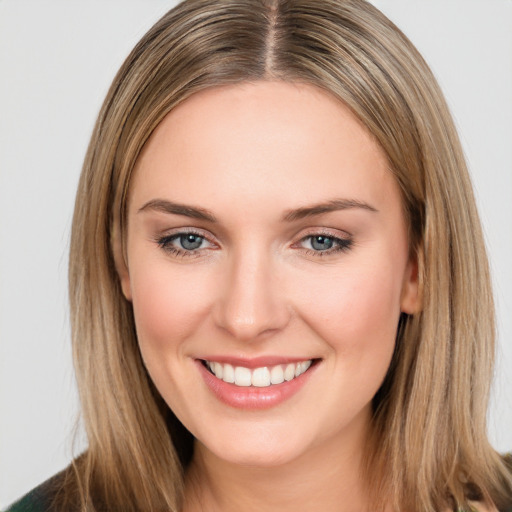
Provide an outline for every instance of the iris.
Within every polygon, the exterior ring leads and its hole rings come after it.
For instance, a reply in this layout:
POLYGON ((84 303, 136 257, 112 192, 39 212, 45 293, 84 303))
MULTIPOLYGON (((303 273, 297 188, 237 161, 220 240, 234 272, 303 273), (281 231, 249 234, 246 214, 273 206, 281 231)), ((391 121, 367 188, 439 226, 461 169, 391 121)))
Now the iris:
POLYGON ((332 237, 322 236, 324 235, 319 235, 311 238, 311 247, 315 250, 321 251, 328 250, 332 248, 334 244, 334 240, 332 237))

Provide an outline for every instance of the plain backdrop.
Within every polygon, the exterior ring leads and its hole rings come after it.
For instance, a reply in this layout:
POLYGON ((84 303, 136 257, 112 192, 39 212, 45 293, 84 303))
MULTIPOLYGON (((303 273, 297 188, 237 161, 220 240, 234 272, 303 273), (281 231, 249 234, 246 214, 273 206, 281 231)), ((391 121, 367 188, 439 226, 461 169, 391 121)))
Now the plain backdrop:
MULTIPOLYGON (((148 28, 176 2, 166 0, 0 0, 0 509, 65 466, 86 446, 80 429, 73 449, 71 432, 78 410, 71 362, 66 291, 67 257, 72 207, 81 164, 97 112, 113 76, 126 55, 148 28)), ((489 420, 491 441, 500 452, 512 450, 512 382, 508 370, 512 365, 512 0, 375 0, 375 4, 402 28, 424 54, 441 83, 456 120, 471 169, 491 259, 499 322, 499 356, 489 420)))

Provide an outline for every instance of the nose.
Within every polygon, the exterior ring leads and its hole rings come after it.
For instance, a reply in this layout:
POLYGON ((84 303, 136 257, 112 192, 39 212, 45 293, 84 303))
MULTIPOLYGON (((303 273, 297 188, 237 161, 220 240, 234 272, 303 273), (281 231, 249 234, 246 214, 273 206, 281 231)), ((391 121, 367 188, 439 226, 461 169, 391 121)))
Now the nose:
POLYGON ((220 290, 214 311, 214 318, 217 325, 241 341, 251 341, 281 330, 288 324, 291 314, 291 309, 285 298, 281 280, 277 274, 276 265, 272 264, 270 256, 260 255, 246 251, 243 255, 233 256, 222 279, 220 290))

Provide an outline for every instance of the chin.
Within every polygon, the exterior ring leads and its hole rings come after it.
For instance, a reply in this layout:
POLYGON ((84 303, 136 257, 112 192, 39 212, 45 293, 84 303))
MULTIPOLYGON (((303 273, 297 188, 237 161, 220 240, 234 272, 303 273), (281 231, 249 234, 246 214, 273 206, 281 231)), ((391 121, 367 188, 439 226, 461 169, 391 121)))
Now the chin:
POLYGON ((248 467, 261 468, 268 468, 279 467, 291 462, 300 457, 300 453, 298 450, 284 449, 282 447, 267 447, 262 450, 257 450, 253 447, 250 447, 246 450, 236 450, 232 452, 226 457, 226 453, 215 453, 216 456, 231 464, 248 467))
POLYGON ((307 440, 298 436, 291 436, 288 428, 283 432, 272 433, 271 428, 267 428, 238 430, 232 435, 221 435, 216 439, 208 438, 201 442, 202 449, 210 452, 213 456, 231 464, 263 468, 269 468, 281 466, 298 459, 306 452, 310 444, 307 440))

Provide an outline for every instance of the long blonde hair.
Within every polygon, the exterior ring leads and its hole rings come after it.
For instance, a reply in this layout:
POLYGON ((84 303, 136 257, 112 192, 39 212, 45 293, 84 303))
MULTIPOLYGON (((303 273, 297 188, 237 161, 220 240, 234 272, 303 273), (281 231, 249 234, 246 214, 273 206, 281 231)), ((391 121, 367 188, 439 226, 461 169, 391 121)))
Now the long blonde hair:
POLYGON ((324 89, 350 107, 384 149, 401 190, 408 224, 411 251, 418 257, 423 311, 401 319, 394 358, 387 376, 375 398, 371 440, 366 457, 366 474, 376 500, 390 500, 396 510, 435 511, 452 506, 468 507, 468 498, 489 497, 500 507, 510 506, 511 478, 502 459, 487 442, 485 421, 494 354, 494 314, 488 266, 478 216, 460 144, 445 101, 428 66, 403 33, 365 0, 188 0, 178 5, 155 24, 131 52, 115 78, 100 112, 86 156, 77 196, 72 233, 69 276, 74 359, 89 449, 74 462, 61 497, 63 502, 80 499, 80 510, 179 511, 183 496, 183 475, 192 453, 192 437, 168 409, 146 373, 138 348, 131 305, 122 295, 114 259, 123 255, 126 204, 132 171, 143 146, 165 115, 188 96, 208 88, 247 81, 276 80, 308 83, 324 89))

